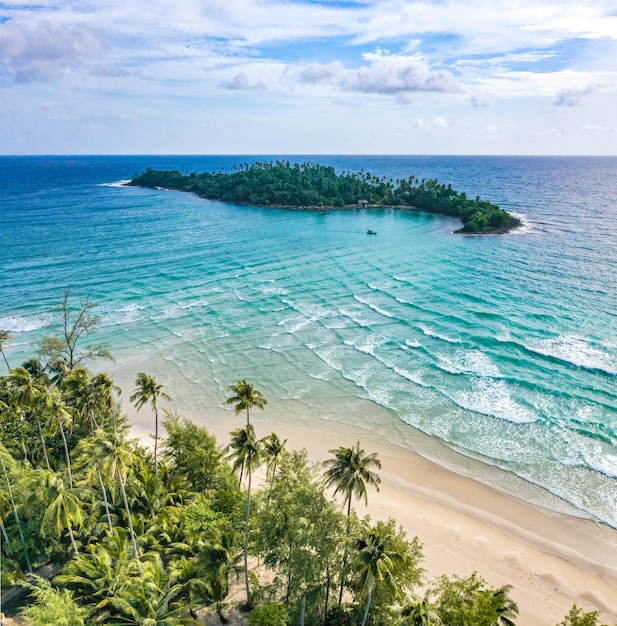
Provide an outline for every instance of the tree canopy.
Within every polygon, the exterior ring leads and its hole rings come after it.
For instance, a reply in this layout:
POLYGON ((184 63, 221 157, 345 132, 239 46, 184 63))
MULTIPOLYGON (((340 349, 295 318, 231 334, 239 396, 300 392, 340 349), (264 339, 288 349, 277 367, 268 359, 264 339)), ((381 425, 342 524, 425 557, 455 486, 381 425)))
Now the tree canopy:
POLYGON ((357 206, 360 199, 374 206, 406 206, 430 212, 452 215, 461 219, 464 225, 457 233, 480 233, 503 232, 521 224, 518 220, 496 205, 478 197, 473 199, 434 179, 418 179, 414 176, 396 180, 375 176, 367 172, 337 174, 333 167, 308 162, 300 164, 287 161, 275 161, 235 166, 231 172, 205 173, 185 175, 175 169, 165 171, 148 168, 143 172, 135 174, 129 184, 135 186, 170 189, 191 192, 208 199, 260 206, 301 207, 341 207, 349 205, 357 206))

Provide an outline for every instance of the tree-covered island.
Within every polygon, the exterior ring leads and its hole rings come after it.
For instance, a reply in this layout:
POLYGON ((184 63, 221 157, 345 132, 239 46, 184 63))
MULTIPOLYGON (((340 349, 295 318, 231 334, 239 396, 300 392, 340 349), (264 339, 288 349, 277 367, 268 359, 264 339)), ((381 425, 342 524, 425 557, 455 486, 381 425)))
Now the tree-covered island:
POLYGON ((333 167, 310 163, 297 164, 286 161, 236 165, 230 173, 222 172, 185 175, 176 170, 161 171, 147 168, 145 172, 135 174, 129 185, 191 192, 207 199, 260 206, 307 208, 347 207, 367 204, 371 206, 409 208, 455 216, 462 220, 463 225, 456 233, 485 234, 504 233, 521 225, 520 220, 495 205, 478 197, 471 199, 463 192, 458 192, 449 185, 444 185, 433 179, 418 179, 413 176, 396 180, 377 177, 367 172, 337 174, 333 167))

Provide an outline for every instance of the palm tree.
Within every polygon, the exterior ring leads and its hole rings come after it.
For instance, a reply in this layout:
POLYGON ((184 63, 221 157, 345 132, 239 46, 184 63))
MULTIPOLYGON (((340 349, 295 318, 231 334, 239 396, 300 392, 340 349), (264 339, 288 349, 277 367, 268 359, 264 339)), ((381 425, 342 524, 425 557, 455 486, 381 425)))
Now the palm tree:
POLYGON ((4 330, 0 330, 0 352, 2 355, 7 368, 10 373, 10 367, 3 348, 7 341, 13 338, 8 331, 4 330))
POLYGON ((33 474, 31 483, 32 495, 28 498, 28 502, 39 501, 47 505, 43 518, 42 527, 51 526, 60 539, 65 528, 68 532, 74 553, 79 554, 73 531, 73 526, 80 526, 84 520, 84 513, 82 501, 87 493, 87 489, 66 488, 65 483, 59 475, 49 470, 36 470, 33 474))
POLYGON ((260 391, 256 389, 244 379, 236 382, 236 384, 228 386, 228 390, 234 394, 223 403, 226 405, 234 405, 236 415, 246 409, 247 427, 250 422, 250 412, 252 408, 257 407, 264 411, 267 401, 260 391))
POLYGON ((399 623, 399 626, 441 626, 442 622, 430 603, 428 594, 423 599, 411 602, 402 607, 401 612, 402 619, 399 623))
POLYGON ((138 411, 145 403, 150 402, 155 413, 155 444, 154 451, 155 473, 158 477, 158 464, 157 460, 158 438, 158 399, 160 397, 166 400, 171 400, 170 396, 164 392, 162 384, 157 384, 156 378, 144 373, 139 373, 135 381, 136 387, 134 394, 130 397, 130 401, 134 402, 138 411))
MULTIPOLYGON (((371 468, 381 468, 381 462, 375 453, 366 455, 358 440, 356 446, 351 448, 342 447, 328 451, 335 455, 335 459, 329 459, 324 462, 329 468, 325 473, 327 487, 335 486, 334 496, 340 492, 344 493, 347 506, 347 535, 349 538, 350 528, 350 518, 352 495, 357 499, 364 498, 365 504, 367 503, 367 485, 374 485, 379 492, 380 477, 371 468)), ((347 560, 347 550, 345 550, 344 555, 339 596, 339 604, 341 604, 344 585, 347 560)))
POLYGON ((246 470, 248 482, 247 489, 247 505, 245 523, 244 560, 246 593, 247 599, 247 606, 251 608, 248 568, 248 551, 250 510, 251 502, 251 485, 252 471, 260 464, 263 453, 263 445, 261 441, 256 438, 253 426, 249 424, 244 428, 237 429, 231 433, 232 437, 232 442, 229 446, 231 450, 229 457, 233 462, 233 467, 236 472, 240 467, 242 471, 246 470))
POLYGON ((238 564, 242 558, 242 553, 236 551, 235 540, 235 534, 232 530, 221 533, 216 542, 204 545, 198 556, 203 566, 206 592, 209 602, 214 604, 221 623, 228 623, 222 612, 224 603, 229 591, 229 577, 230 573, 238 574, 241 569, 238 564))
POLYGON ((50 465, 44 436, 41 426, 39 404, 38 400, 43 395, 45 388, 44 378, 34 376, 29 370, 24 367, 17 367, 11 371, 9 379, 10 388, 17 403, 23 414, 28 412, 32 413, 38 429, 47 468, 50 469, 50 465))
POLYGON ((498 616, 498 622, 499 626, 515 626, 513 619, 518 616, 519 611, 517 603, 510 598, 509 594, 512 589, 512 585, 505 585, 493 591, 493 598, 498 616))
POLYGON ((75 408, 79 417, 79 425, 83 427, 88 427, 91 433, 99 427, 96 418, 96 411, 97 405, 96 398, 89 371, 81 367, 75 367, 62 382, 63 391, 68 404, 75 408))
POLYGON ((288 440, 281 441, 276 433, 272 432, 270 435, 263 439, 264 447, 264 453, 267 459, 267 476, 274 478, 276 473, 277 463, 279 459, 285 452, 285 444, 288 440))
POLYGON ((64 448, 69 480, 69 487, 73 489, 73 480, 70 456, 64 426, 71 427, 73 419, 71 412, 72 409, 65 404, 58 387, 46 388, 39 399, 39 405, 41 413, 46 420, 48 430, 54 433, 58 431, 61 433, 64 448))
POLYGON ((115 596, 119 590, 127 585, 127 580, 136 576, 135 562, 132 553, 131 543, 125 528, 115 528, 113 532, 108 535, 99 543, 89 545, 63 569, 63 573, 54 578, 54 583, 69 588, 74 591, 77 597, 88 598, 97 603, 96 610, 102 611, 106 610, 109 598, 115 596))
POLYGON ((92 377, 91 382, 98 409, 103 418, 103 423, 107 423, 111 417, 113 424, 114 433, 116 431, 116 402, 114 398, 114 394, 120 395, 120 388, 115 385, 109 375, 100 372, 92 377))
POLYGON ((21 521, 13 495, 12 485, 3 455, 6 455, 8 461, 13 459, 3 446, 0 445, 0 465, 2 466, 3 474, 5 479, 7 491, 14 515, 23 549, 24 557, 29 574, 33 573, 32 567, 22 526, 21 521))
POLYGON ((155 558, 144 565, 144 574, 140 577, 134 577, 128 581, 126 586, 118 590, 117 594, 109 599, 109 604, 114 608, 119 624, 157 626, 179 626, 198 625, 194 618, 184 616, 190 606, 177 600, 184 591, 184 585, 177 582, 177 576, 173 571, 169 573, 159 558, 155 558))
POLYGON ((372 593, 377 583, 383 581, 388 585, 396 590, 396 584, 392 572, 395 561, 403 561, 403 556, 399 553, 390 549, 393 543, 393 536, 389 534, 382 537, 373 530, 365 528, 365 535, 355 542, 355 546, 358 552, 354 562, 355 568, 359 575, 359 598, 366 597, 365 608, 361 626, 365 626, 370 608, 372 593))
POLYGON ((127 441, 116 434, 111 434, 99 429, 93 436, 91 443, 86 446, 91 455, 93 463, 100 470, 103 480, 110 484, 116 477, 119 482, 135 558, 141 570, 141 564, 126 489, 126 481, 130 470, 138 464, 138 458, 127 441))

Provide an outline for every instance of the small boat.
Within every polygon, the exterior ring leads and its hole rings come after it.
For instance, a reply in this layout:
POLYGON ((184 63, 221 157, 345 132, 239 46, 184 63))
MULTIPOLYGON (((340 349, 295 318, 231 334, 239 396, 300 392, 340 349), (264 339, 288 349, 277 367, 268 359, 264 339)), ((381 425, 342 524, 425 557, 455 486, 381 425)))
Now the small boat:
POLYGON ((376 235, 377 233, 377 232, 370 229, 367 229, 367 234, 370 235, 376 235))

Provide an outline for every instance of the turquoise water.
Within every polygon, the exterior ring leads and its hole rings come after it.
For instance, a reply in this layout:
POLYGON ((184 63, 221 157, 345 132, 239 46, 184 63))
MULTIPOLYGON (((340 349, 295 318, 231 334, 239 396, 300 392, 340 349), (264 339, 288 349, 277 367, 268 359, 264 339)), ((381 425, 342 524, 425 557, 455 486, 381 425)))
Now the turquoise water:
POLYGON ((615 322, 615 289, 617 270, 617 158, 383 157, 300 157, 348 170, 364 169, 379 175, 433 177, 471 195, 480 195, 524 217, 526 227, 512 235, 488 237, 455 237, 456 220, 422 213, 385 210, 317 212, 242 207, 211 202, 183 193, 123 187, 118 183, 148 166, 195 171, 218 170, 256 157, 0 157, 0 328, 10 330, 15 339, 5 352, 13 365, 27 358, 66 287, 87 294, 99 304, 102 322, 98 338, 109 343, 117 362, 109 367, 132 379, 139 370, 155 373, 189 413, 207 420, 208 409, 222 405, 229 383, 245 377, 255 382, 269 400, 268 412, 290 422, 310 414, 345 423, 353 423, 411 441, 421 454, 547 506, 617 525, 617 328, 615 322), (367 227, 379 233, 368 238, 367 227))

